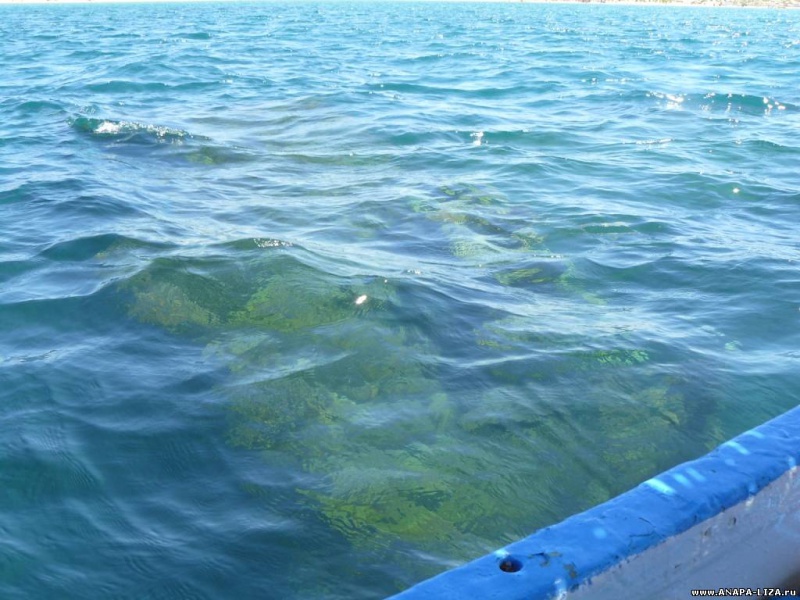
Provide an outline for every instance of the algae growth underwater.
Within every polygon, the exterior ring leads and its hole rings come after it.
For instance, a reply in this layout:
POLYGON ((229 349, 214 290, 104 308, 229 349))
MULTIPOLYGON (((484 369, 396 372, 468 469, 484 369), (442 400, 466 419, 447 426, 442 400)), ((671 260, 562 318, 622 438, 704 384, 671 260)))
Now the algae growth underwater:
POLYGON ((793 406, 797 402, 799 161, 800 103, 793 66, 800 63, 800 16, 796 12, 557 4, 273 3, 0 6, 0 50, 4 63, 0 149, 0 416, 5 424, 0 433, 0 598, 250 598, 352 600, 384 597, 596 504, 793 406))

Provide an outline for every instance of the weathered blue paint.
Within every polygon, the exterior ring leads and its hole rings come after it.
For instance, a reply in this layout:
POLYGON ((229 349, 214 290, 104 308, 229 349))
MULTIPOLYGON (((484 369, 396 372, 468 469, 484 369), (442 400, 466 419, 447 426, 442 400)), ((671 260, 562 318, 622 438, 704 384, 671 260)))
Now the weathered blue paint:
POLYGON ((800 407, 722 444, 708 455, 669 470, 616 498, 532 535, 501 550, 419 584, 396 596, 392 600, 464 600, 475 599, 529 600, 550 598, 577 589, 592 578, 708 520, 756 495, 767 486, 795 468, 800 460, 800 407))

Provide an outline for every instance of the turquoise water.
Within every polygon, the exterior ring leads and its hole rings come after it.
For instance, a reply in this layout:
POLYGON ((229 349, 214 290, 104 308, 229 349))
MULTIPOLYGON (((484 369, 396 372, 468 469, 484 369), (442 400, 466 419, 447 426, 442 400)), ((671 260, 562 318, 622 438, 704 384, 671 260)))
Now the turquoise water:
POLYGON ((613 496, 793 406, 798 402, 800 162, 800 14, 795 12, 607 6, 484 4, 241 4, 0 6, 0 490, 0 597, 6 599, 243 598, 352 600, 383 597, 613 496))

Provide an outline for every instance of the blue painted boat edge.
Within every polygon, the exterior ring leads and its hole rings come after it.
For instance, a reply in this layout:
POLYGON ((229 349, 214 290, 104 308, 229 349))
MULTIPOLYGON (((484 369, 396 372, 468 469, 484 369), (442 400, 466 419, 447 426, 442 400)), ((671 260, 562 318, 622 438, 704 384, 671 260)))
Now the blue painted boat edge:
POLYGON ((447 600, 490 599, 519 600, 546 599, 576 588, 598 574, 746 500, 796 466, 800 460, 800 408, 796 408, 723 444, 705 456, 678 466, 646 481, 628 492, 555 525, 541 530, 496 552, 423 582, 395 596, 391 600, 447 600))

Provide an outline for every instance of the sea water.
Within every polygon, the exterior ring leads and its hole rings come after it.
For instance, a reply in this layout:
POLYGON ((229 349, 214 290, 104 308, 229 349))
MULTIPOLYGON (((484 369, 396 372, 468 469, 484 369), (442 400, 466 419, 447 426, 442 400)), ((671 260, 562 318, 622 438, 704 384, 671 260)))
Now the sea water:
POLYGON ((363 599, 383 597, 612 497, 670 466, 696 456, 797 404, 800 367, 800 177, 800 14, 788 11, 530 4, 298 3, 3 6, 0 10, 0 593, 3 599, 363 599))

